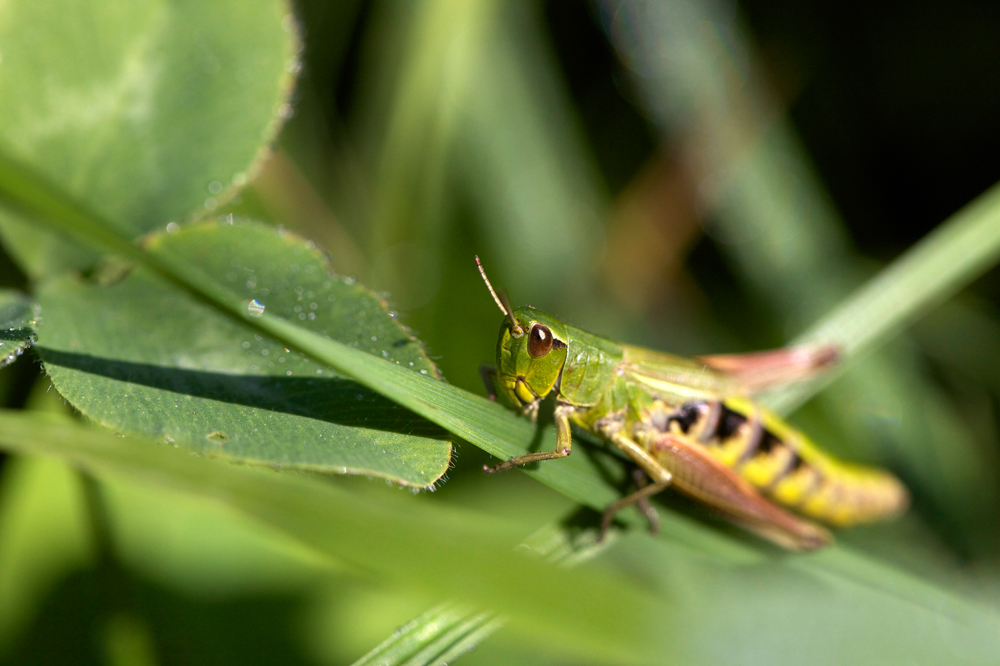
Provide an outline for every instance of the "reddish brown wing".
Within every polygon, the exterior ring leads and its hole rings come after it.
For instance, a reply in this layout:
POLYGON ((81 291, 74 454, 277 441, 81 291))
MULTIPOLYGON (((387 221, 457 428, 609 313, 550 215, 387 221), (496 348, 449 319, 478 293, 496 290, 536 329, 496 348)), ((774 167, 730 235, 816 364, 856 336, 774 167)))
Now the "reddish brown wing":
POLYGON ((829 544, 833 539, 826 530, 810 522, 797 517, 764 498, 746 481, 716 459, 701 445, 677 433, 664 433, 649 443, 650 451, 673 476, 672 485, 681 491, 715 508, 734 521, 781 546, 794 550, 810 550, 829 544))
POLYGON ((806 379, 826 369, 838 361, 839 350, 833 346, 799 346, 745 354, 731 354, 700 356, 696 358, 709 367, 734 379, 753 394, 776 385, 792 383, 806 379))

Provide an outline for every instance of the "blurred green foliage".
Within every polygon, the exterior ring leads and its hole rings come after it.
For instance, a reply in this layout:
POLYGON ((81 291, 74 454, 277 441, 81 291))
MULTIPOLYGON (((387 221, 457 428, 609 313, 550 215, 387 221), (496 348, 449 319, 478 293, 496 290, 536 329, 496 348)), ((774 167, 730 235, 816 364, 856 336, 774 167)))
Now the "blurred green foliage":
MULTIPOLYGON (((780 554, 676 496, 663 499, 664 534, 653 540, 626 515, 626 530, 598 553, 584 546, 595 514, 623 477, 622 463, 592 447, 525 475, 481 476, 488 455, 531 445, 532 427, 460 393, 383 374, 359 379, 463 438, 436 493, 411 496, 378 481, 229 467, 140 441, 191 434, 182 445, 278 467, 349 468, 426 487, 445 470, 444 436, 434 425, 358 387, 320 396, 274 370, 273 386, 251 383, 241 340, 255 334, 210 294, 201 299, 55 234, 19 209, 0 207, 0 323, 18 348, 40 331, 41 353, 0 369, 0 442, 8 451, 0 476, 0 663, 348 663, 370 653, 363 663, 746 663, 994 663, 998 646, 1000 318, 994 270, 942 307, 935 307, 997 260, 998 205, 986 196, 884 274, 881 268, 1000 178, 995 162, 997 88, 971 76, 1000 67, 1000 12, 926 4, 860 13, 830 3, 801 6, 779 0, 507 3, 442 0, 301 2, 136 3, 8 2, 0 26, 0 157, 22 162, 128 237, 226 284, 228 268, 271 269, 268 314, 302 320, 299 270, 323 263, 312 247, 281 232, 198 223, 206 217, 244 216, 292 229, 327 252, 334 270, 379 292, 388 306, 367 292, 313 331, 349 343, 371 332, 371 354, 439 371, 453 387, 482 394, 478 364, 492 360, 499 315, 475 272, 474 253, 512 297, 611 338, 685 354, 748 350, 816 336, 841 341, 850 357, 843 374, 792 418, 826 449, 897 470, 914 493, 915 509, 902 521, 839 533, 841 545, 809 556, 780 554), (174 395, 201 414, 164 425, 174 395), (130 438, 85 429, 66 415, 88 416, 130 438), (545 564, 539 554, 583 564, 575 572, 545 564), (200 437, 213 422, 226 422, 225 440, 200 437), (430 353, 405 357, 411 332, 430 353), (216 372, 214 384, 184 372, 216 372)), ((282 344, 258 337, 251 350, 283 355, 282 344)), ((232 289, 235 300, 259 296, 249 281, 232 289)), ((788 408, 807 395, 773 397, 788 408)))

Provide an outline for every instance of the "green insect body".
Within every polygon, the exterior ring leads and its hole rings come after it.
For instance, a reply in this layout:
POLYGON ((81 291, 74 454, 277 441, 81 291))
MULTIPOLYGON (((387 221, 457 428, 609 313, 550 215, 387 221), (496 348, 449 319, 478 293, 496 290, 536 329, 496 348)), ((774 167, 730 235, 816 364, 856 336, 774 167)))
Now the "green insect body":
POLYGON ((496 298, 507 316, 500 330, 494 374, 495 388, 508 403, 534 418, 541 400, 555 393, 556 450, 519 456, 487 471, 498 471, 533 462, 564 457, 571 453, 571 423, 602 437, 621 450, 651 482, 608 508, 602 528, 606 529, 615 512, 634 503, 644 505, 646 499, 669 485, 721 512, 735 522, 789 549, 806 550, 830 543, 830 534, 813 521, 839 527, 883 519, 904 511, 908 504, 908 491, 895 477, 884 471, 846 464, 821 451, 807 437, 752 400, 755 390, 802 377, 833 359, 829 350, 782 350, 754 355, 686 359, 615 342, 581 331, 529 306, 513 310, 496 298))

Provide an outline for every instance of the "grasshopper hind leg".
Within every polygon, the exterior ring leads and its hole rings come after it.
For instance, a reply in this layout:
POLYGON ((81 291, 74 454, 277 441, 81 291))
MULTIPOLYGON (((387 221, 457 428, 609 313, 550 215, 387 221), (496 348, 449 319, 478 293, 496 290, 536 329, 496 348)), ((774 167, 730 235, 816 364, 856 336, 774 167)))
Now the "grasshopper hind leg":
POLYGON ((642 469, 636 468, 634 475, 639 489, 614 503, 606 508, 602 516, 598 541, 603 541, 615 515, 620 511, 635 503, 648 520, 651 534, 657 534, 660 526, 659 515, 649 502, 649 498, 665 489, 670 482, 648 483, 646 474, 642 469))
POLYGON ((654 509, 648 502, 649 498, 665 489, 673 479, 671 473, 637 443, 619 432, 608 436, 638 467, 637 483, 641 486, 638 490, 615 502, 606 509, 602 518, 599 540, 603 539, 615 515, 620 511, 634 504, 645 514, 650 523, 651 533, 657 533, 659 526, 659 518, 654 509), (645 476, 652 482, 645 485, 645 476))
MULTIPOLYGON (((660 526, 660 520, 657 510, 649 503, 649 497, 642 497, 636 503, 638 508, 646 517, 650 527, 650 533, 655 535, 659 532, 660 526)), ((648 484, 648 478, 644 471, 639 468, 633 469, 633 477, 639 490, 644 489, 648 484)))

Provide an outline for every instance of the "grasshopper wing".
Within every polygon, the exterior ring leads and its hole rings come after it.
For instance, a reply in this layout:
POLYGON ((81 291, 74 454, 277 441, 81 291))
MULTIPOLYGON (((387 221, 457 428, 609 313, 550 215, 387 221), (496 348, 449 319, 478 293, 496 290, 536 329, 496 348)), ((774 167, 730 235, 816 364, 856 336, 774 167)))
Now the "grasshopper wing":
POLYGON ((718 510, 735 522, 783 547, 794 550, 810 550, 829 544, 833 539, 826 530, 808 521, 795 516, 769 501, 735 472, 712 457, 703 446, 676 432, 658 434, 647 445, 651 453, 673 476, 672 485, 684 493, 718 510))
POLYGON ((745 354, 727 354, 695 357, 709 367, 735 380, 752 394, 776 386, 805 380, 828 368, 837 362, 839 355, 838 347, 827 345, 807 345, 745 354))

